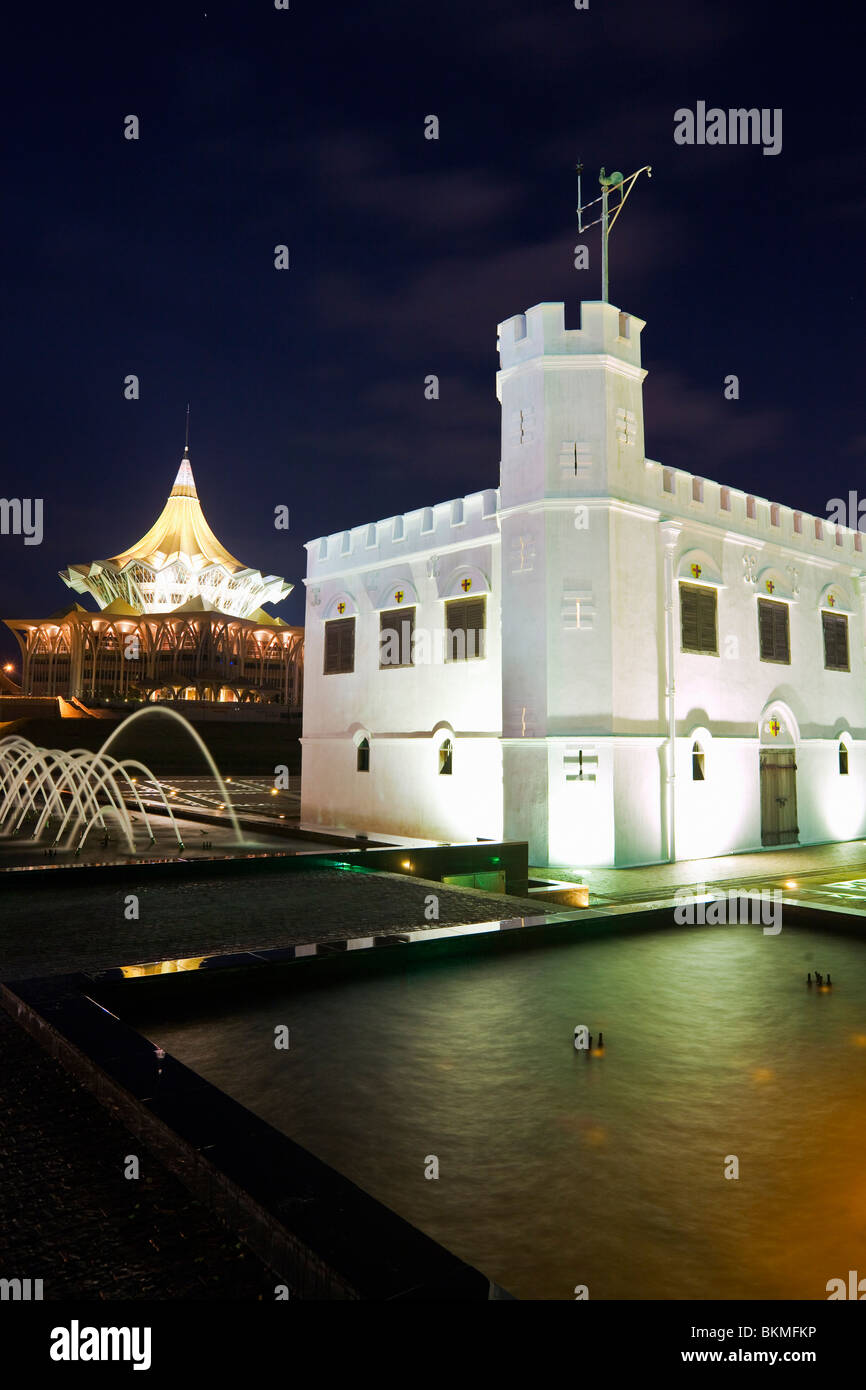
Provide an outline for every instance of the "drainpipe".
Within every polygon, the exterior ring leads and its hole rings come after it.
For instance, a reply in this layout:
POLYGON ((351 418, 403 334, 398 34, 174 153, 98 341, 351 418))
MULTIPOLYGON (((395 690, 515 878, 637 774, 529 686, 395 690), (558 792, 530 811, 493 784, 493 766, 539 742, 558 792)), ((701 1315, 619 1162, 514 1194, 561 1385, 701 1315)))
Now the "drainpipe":
POLYGON ((680 524, 664 521, 659 529, 664 550, 665 622, 665 686, 667 731, 665 761, 665 783, 664 806, 668 863, 676 860, 676 838, 675 829, 676 807, 675 781, 676 729, 675 702, 675 655, 674 560, 681 529, 680 524))

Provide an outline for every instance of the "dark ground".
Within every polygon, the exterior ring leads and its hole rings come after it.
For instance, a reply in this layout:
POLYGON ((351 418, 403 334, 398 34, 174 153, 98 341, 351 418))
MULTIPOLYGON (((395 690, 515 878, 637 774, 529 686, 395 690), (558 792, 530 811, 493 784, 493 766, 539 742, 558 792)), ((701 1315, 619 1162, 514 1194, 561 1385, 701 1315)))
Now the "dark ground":
POLYGON ((5 980, 236 951, 272 948, 350 937, 361 937, 407 928, 421 929, 559 911, 556 905, 439 884, 398 874, 313 869, 300 872, 174 880, 135 880, 102 888, 89 882, 78 885, 68 879, 64 885, 5 888, 0 879, 0 977, 5 980), (123 903, 130 892, 139 896, 139 920, 125 920, 123 903), (439 900, 439 920, 426 920, 424 911, 430 894, 439 900))
POLYGON ((277 1277, 228 1231, 118 1123, 10 1018, 0 1009, 0 1277, 43 1279, 43 1299, 256 1299, 273 1300, 277 1277), (140 1158, 140 1178, 132 1181, 124 1177, 125 1159, 132 1153, 140 1158))

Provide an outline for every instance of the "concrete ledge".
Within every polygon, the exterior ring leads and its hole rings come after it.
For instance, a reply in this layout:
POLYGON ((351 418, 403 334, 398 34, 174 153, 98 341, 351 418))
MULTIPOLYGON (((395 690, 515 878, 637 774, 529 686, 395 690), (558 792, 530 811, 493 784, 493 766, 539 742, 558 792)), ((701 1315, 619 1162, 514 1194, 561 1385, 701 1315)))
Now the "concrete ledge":
POLYGON ((288 853, 276 848, 265 850, 241 850, 224 856, 187 858, 182 854, 150 860, 137 858, 122 862, 92 864, 57 861, 0 869, 4 889, 17 883, 31 889, 39 881, 55 883, 72 874, 75 881, 109 882, 160 876, 185 878, 215 874, 236 874, 268 872, 305 872, 317 866, 341 866, 372 872, 383 871, 441 883, 446 875, 476 874, 493 870, 505 873, 506 893, 526 898, 528 875, 528 843, 507 841, 424 845, 408 849, 387 845, 362 846, 355 842, 308 853, 288 853))

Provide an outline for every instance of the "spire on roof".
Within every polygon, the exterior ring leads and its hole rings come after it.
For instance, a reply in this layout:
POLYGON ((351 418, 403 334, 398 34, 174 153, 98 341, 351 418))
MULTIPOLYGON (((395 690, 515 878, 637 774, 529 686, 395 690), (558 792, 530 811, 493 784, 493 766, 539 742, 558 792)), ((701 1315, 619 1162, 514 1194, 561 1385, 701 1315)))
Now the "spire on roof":
POLYGON ((188 402, 186 413, 185 445, 182 461, 169 497, 188 497, 197 499, 197 493, 189 456, 189 420, 190 408, 188 402))
POLYGON ((264 602, 280 602, 293 587, 277 576, 265 575, 241 563, 222 546, 207 524, 199 501, 190 461, 187 418, 187 430, 183 456, 170 495, 156 521, 136 544, 107 560, 71 566, 60 574, 66 584, 78 593, 92 593, 103 610, 121 599, 131 613, 154 614, 174 612, 217 612, 244 619, 264 602), (187 607, 193 600, 199 606, 187 607))
POLYGON ((182 460, 169 497, 185 497, 197 499, 196 487, 188 455, 186 451, 182 460))

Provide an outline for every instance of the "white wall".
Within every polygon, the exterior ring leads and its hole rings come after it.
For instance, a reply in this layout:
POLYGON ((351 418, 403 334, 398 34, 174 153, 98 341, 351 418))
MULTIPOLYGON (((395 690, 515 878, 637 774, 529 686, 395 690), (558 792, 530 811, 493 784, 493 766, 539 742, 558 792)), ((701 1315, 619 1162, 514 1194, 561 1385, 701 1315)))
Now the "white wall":
POLYGON ((302 823, 453 842, 503 838, 501 747, 498 738, 454 738, 453 775, 438 774, 438 740, 425 735, 401 739, 372 735, 369 773, 356 771, 356 746, 350 736, 303 740, 302 823))
POLYGON ((664 550, 660 523, 680 527, 674 554, 675 827, 678 858, 705 856, 761 847, 759 752, 770 711, 780 711, 797 745, 800 843, 866 835, 866 735, 862 536, 688 473, 664 468, 644 454, 640 320, 604 303, 582 304, 578 328, 566 328, 562 304, 539 304, 499 325, 502 449, 499 505, 492 490, 309 543, 302 815, 307 821, 443 839, 504 835, 529 840, 531 863, 588 865, 653 863, 666 854, 665 759, 668 719, 664 550), (461 574, 472 573, 474 594, 488 592, 487 661, 378 671, 378 616, 388 586, 404 585, 419 627, 442 628, 444 604, 461 574), (679 581, 714 585, 718 597, 719 655, 696 655, 680 651, 679 581), (354 674, 323 677, 323 621, 339 598, 358 617, 354 674), (789 604, 791 664, 772 664, 759 659, 757 605, 760 595, 789 604), (848 615, 851 672, 824 670, 821 609, 848 615), (439 778, 435 730, 454 729, 455 775, 439 778), (703 729, 707 779, 697 784, 691 778, 692 735, 703 729), (363 728, 371 739, 371 773, 354 773, 354 740, 363 728), (851 739, 849 776, 838 775, 837 737, 844 730, 851 739), (588 761, 584 780, 567 780, 580 750, 588 761), (568 443, 579 445, 576 469, 563 454, 568 443))
POLYGON ((502 837, 500 562, 495 492, 488 491, 422 511, 361 528, 329 538, 325 555, 320 540, 307 544, 308 558, 302 794, 302 822, 425 838, 459 841, 502 837), (446 601, 466 596, 462 584, 470 579, 469 597, 486 596, 486 654, 484 658, 446 663, 442 646, 446 601), (418 662, 410 667, 380 669, 380 611, 397 607, 392 594, 399 587, 404 610, 414 606, 418 662), (355 659, 352 673, 323 674, 325 622, 328 618, 355 615, 355 659), (454 742, 453 774, 440 775, 438 749, 447 736, 454 742), (356 742, 362 734, 370 741, 370 771, 356 771, 356 742))

